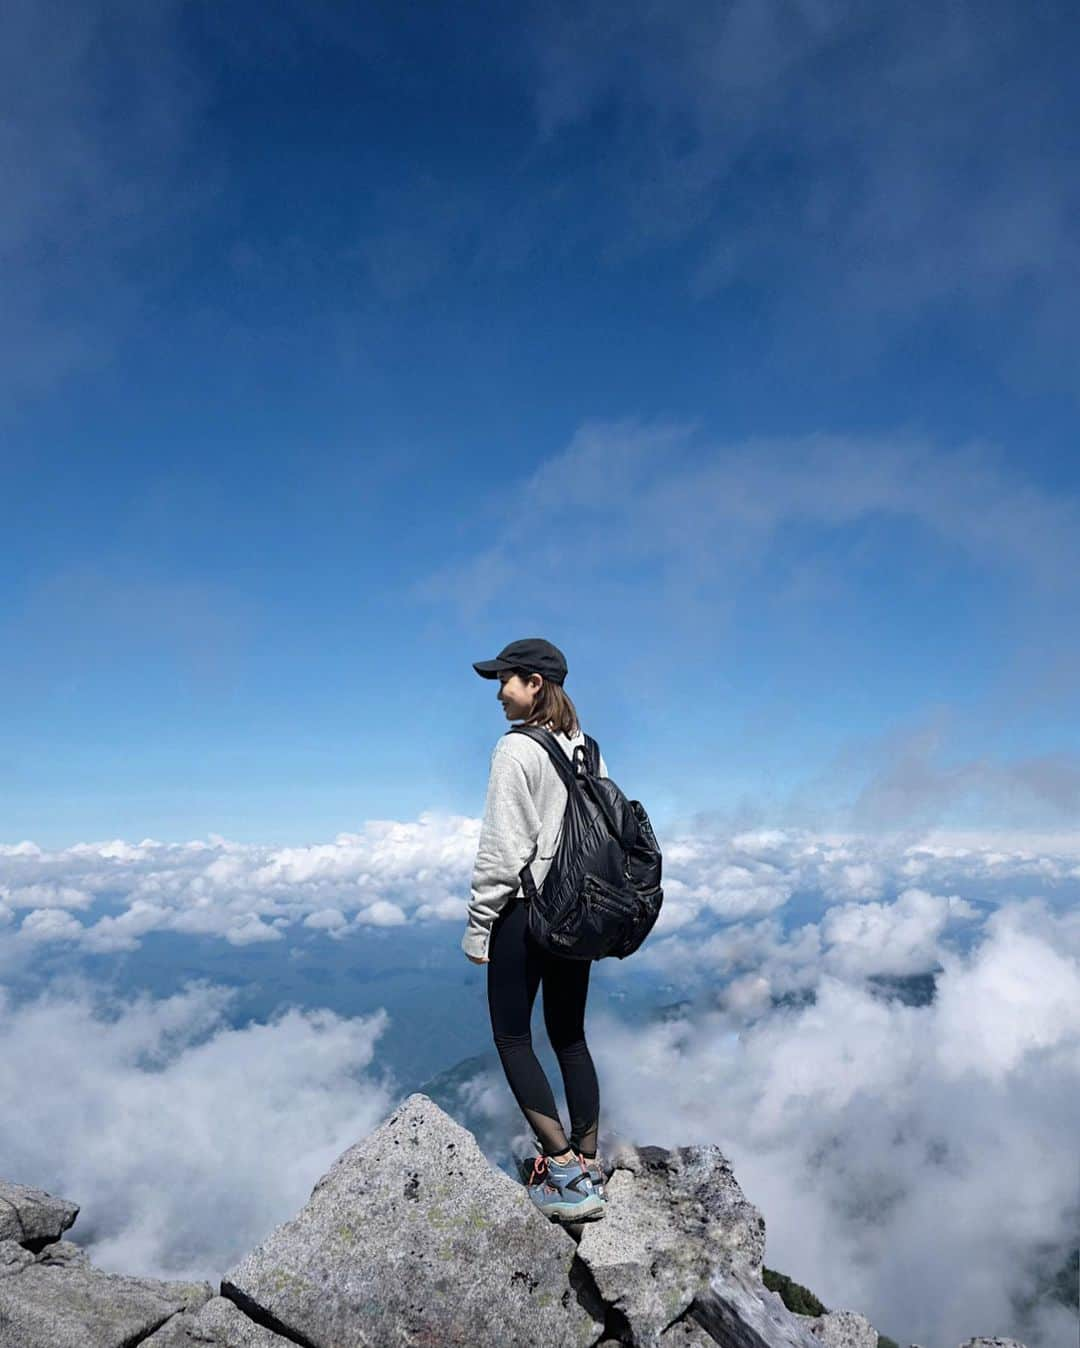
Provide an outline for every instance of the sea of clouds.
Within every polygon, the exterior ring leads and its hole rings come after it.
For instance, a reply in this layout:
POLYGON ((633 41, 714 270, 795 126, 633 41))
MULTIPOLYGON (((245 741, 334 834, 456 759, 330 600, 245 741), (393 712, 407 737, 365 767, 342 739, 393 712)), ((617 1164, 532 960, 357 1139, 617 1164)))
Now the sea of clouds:
MULTIPOLYGON (((595 998, 588 1033, 602 1082, 604 1135, 666 1145, 718 1143, 767 1221, 767 1263, 811 1287, 828 1305, 862 1310, 881 1331, 930 1348, 951 1348, 973 1334, 1015 1334, 1030 1345, 1061 1348, 1076 1341, 1075 1313, 1045 1300, 1027 1319, 1016 1308, 1076 1245, 1080 1192, 1075 1146, 1080 1050, 1080 838, 983 836, 859 837, 772 830, 735 833, 699 825, 665 841, 665 905, 658 928, 636 956, 603 972, 628 987, 647 977, 668 989, 669 1011, 644 1023, 622 1015, 616 999, 595 998), (934 972, 935 996, 923 1005, 887 993, 881 980, 934 972)), ((236 947, 262 942, 286 958, 297 939, 363 943, 377 927, 415 928, 417 961, 460 940, 480 821, 428 812, 412 822, 375 821, 330 843, 300 848, 241 845, 218 838, 182 844, 112 841, 46 851, 27 841, 0 847, 0 1052, 9 1104, 0 1123, 0 1174, 72 1197, 85 1208, 75 1233, 101 1267, 171 1277, 219 1277, 230 1263, 301 1206, 334 1157, 377 1125, 394 1104, 400 1084, 379 1049, 390 1019, 386 1011, 348 1016, 311 1001, 238 1029, 227 1017, 236 990, 197 978, 169 997, 96 984, 92 957, 67 973, 54 961, 65 951, 85 957, 137 949, 148 933, 202 934, 236 947), (47 957, 54 974, 21 999, 6 986, 47 957)), ((511 1127, 507 1088, 496 1072, 478 1075, 473 1099, 511 1127)))

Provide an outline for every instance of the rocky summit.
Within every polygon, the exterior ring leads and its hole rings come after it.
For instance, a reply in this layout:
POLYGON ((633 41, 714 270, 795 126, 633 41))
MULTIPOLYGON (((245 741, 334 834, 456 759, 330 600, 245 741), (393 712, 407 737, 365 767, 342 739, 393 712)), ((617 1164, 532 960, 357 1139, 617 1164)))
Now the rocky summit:
MULTIPOLYGON (((0 1348, 286 1348, 391 1348, 396 1344, 427 1348, 561 1348, 622 1344, 668 1348, 781 1348, 877 1348, 878 1334, 855 1310, 795 1315, 762 1281, 765 1229, 761 1214, 746 1199, 718 1147, 621 1147, 609 1157, 608 1210, 603 1220, 574 1226, 555 1225, 536 1210, 524 1187, 487 1162, 473 1137, 424 1094, 412 1094, 373 1133, 344 1152, 314 1186, 308 1203, 221 1276, 218 1285, 124 1276, 95 1269, 79 1245, 63 1237, 80 1212, 76 1203, 0 1179, 0 1348)), ((972 1339, 963 1348, 1023 1348, 1006 1339, 972 1339)))

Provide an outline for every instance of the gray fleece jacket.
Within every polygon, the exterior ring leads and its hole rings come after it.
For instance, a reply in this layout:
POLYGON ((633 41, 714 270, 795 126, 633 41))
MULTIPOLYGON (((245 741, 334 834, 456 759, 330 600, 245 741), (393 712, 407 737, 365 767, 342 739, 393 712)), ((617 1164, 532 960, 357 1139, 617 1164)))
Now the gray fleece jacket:
MULTIPOLYGON (((476 958, 487 959, 491 929, 495 919, 509 901, 521 893, 520 870, 528 862, 537 888, 543 884, 555 854, 567 800, 567 789, 543 746, 525 735, 505 733, 493 749, 485 809, 471 889, 467 928, 460 944, 465 952, 476 958)), ((555 737, 571 761, 575 747, 584 744, 584 734, 580 729, 573 738, 555 731, 555 737)), ((599 775, 607 777, 607 769, 601 753, 599 775)))

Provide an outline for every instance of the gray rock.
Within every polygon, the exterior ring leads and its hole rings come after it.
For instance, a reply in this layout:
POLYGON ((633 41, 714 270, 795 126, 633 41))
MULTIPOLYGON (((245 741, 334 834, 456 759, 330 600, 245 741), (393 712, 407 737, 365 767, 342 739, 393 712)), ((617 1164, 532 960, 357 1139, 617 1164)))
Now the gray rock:
POLYGON ((810 1327, 815 1319, 790 1312, 778 1294, 771 1291, 742 1267, 716 1271, 710 1280, 708 1290, 696 1297, 690 1314, 715 1340, 729 1348, 820 1348, 820 1339, 813 1334, 810 1327))
POLYGON ((1021 1342, 1010 1338, 992 1336, 990 1337, 975 1337, 965 1341, 959 1348, 1026 1348, 1021 1342))
POLYGON ((79 1211, 79 1206, 67 1200, 55 1197, 43 1190, 13 1183, 0 1179, 0 1240, 13 1240, 34 1251, 43 1244, 57 1240, 73 1223, 79 1211))
POLYGON ((59 1238, 78 1216, 79 1205, 35 1188, 0 1180, 0 1348, 117 1348, 139 1340, 174 1314, 203 1305, 214 1293, 209 1283, 174 1282, 105 1273, 92 1267, 85 1251, 73 1242, 59 1238))
POLYGON ((609 1206, 604 1219, 584 1227, 577 1253, 591 1273, 603 1300, 623 1317, 636 1345, 658 1345, 665 1330, 683 1316, 718 1266, 736 1265, 759 1281, 765 1244, 764 1221, 755 1207, 746 1200, 725 1157, 716 1146, 675 1148, 620 1146, 608 1156, 612 1172, 607 1187, 609 1206))
POLYGON ((0 1348, 123 1348, 139 1341, 177 1312, 200 1306, 214 1294, 209 1283, 174 1282, 105 1273, 76 1258, 59 1252, 0 1280, 0 1348))
POLYGON ((68 1267, 77 1265, 89 1267, 90 1263, 88 1253, 76 1243, 65 1240, 61 1240, 42 1247, 36 1256, 36 1262, 44 1265, 68 1267))
POLYGON ((877 1348, 878 1333, 863 1315, 849 1310, 835 1310, 810 1319, 809 1324, 811 1331, 826 1348, 877 1348))
POLYGON ((35 1255, 13 1239, 5 1239, 0 1242, 0 1278, 14 1275, 20 1272, 27 1266, 35 1262, 35 1255))
POLYGON ((139 1348, 293 1348, 293 1341, 286 1339, 248 1318, 233 1302, 222 1296, 216 1296, 207 1301, 196 1314, 182 1313, 177 1315, 143 1341, 139 1348))
POLYGON ((572 1238, 536 1210, 523 1187, 489 1165, 472 1137, 424 1095, 413 1093, 377 1131, 342 1154, 315 1186, 306 1207, 276 1230, 222 1279, 221 1290, 254 1320, 313 1348, 384 1348, 388 1345, 467 1345, 471 1348, 561 1348, 594 1345, 604 1332, 602 1313, 587 1279, 574 1270, 576 1247, 572 1238))

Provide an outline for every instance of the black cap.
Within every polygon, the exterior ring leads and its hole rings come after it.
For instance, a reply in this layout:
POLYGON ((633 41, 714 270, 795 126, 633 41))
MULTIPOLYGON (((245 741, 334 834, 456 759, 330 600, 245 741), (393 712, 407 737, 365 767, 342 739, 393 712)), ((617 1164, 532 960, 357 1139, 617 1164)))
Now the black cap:
POLYGON ((495 659, 473 663, 473 668, 484 678, 495 679, 504 671, 523 670, 527 673, 538 673, 551 682, 562 685, 568 671, 566 660, 562 652, 548 641, 538 638, 529 638, 512 642, 501 651, 495 659))

